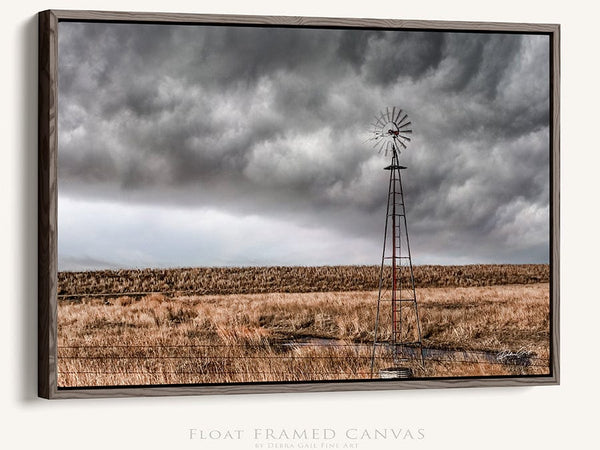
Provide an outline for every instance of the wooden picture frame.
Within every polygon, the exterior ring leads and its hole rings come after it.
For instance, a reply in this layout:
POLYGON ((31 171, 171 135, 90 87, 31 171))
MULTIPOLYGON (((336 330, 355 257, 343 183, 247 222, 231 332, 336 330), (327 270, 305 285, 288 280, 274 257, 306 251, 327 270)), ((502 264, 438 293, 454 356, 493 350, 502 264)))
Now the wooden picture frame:
POLYGON ((306 392, 472 387, 559 385, 559 162, 560 26, 553 24, 454 22, 387 19, 359 19, 158 13, 48 10, 39 13, 39 72, 38 181, 38 395, 46 399, 180 395, 306 392), (58 297, 58 245, 57 241, 58 209, 58 76, 59 59, 58 40, 60 22, 86 22, 244 26, 260 26, 273 27, 429 31, 450 31, 464 33, 540 34, 549 36, 550 119, 549 128, 549 209, 550 213, 549 258, 550 276, 549 287, 550 329, 549 374, 542 375, 412 379, 309 382, 284 382, 178 385, 164 385, 73 387, 58 387, 57 353, 58 297))

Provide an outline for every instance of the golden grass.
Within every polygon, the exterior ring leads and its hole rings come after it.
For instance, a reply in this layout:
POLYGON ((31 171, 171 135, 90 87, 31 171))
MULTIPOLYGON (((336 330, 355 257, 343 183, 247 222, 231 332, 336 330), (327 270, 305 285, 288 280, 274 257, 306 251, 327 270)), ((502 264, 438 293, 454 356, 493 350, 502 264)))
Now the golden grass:
MULTIPOLYGON (((90 386, 219 383, 359 379, 369 378, 377 296, 377 291, 242 294, 168 297, 158 294, 141 297, 87 298, 80 302, 60 301, 58 314, 59 386, 90 386), (305 343, 301 345, 289 345, 293 341, 305 343)), ((449 353, 443 358, 430 357, 423 368, 415 360, 408 363, 419 377, 548 374, 549 340, 549 283, 525 285, 439 288, 421 288, 417 290, 424 347, 488 352, 484 362, 465 362, 461 353, 449 353), (509 351, 514 353, 522 350, 534 356, 531 366, 498 363, 490 352, 509 351)), ((375 372, 392 364, 385 347, 380 347, 377 353, 375 372)), ((382 311, 379 339, 384 340, 390 337, 387 309, 382 311)))

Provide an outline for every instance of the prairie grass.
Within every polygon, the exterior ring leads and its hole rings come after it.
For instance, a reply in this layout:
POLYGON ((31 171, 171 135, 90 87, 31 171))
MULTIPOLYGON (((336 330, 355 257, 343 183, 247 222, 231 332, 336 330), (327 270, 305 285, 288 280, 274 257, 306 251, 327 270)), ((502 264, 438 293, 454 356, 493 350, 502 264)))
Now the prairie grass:
MULTIPOLYGON (((371 377, 371 357, 377 298, 377 290, 328 292, 169 296, 152 294, 140 297, 122 296, 111 298, 86 297, 77 302, 70 300, 59 300, 58 323, 58 386, 80 386, 143 385, 363 379, 371 377)), ((548 283, 520 285, 499 285, 479 287, 424 287, 417 290, 424 347, 431 349, 458 350, 427 359, 423 369, 416 359, 407 362, 418 377, 516 375, 549 373, 549 287, 548 283), (493 357, 503 351, 512 353, 523 352, 531 357, 531 365, 504 364, 493 357), (471 360, 475 353, 462 356, 466 352, 483 352, 485 359, 471 360)), ((382 345, 376 352, 375 372, 392 364, 388 350, 382 345)), ((389 314, 382 310, 378 341, 390 338, 389 314)))
MULTIPOLYGON (((190 293, 201 295, 220 295, 253 293, 365 291, 378 289, 381 266, 329 266, 311 267, 295 266, 291 267, 249 267, 113 270, 74 272, 58 272, 58 293, 60 297, 91 295, 103 293, 116 294, 161 292, 173 294, 190 293)), ((500 265, 481 265, 437 266, 426 265, 414 267, 416 287, 466 287, 549 282, 549 268, 548 264, 500 265)), ((388 281, 391 276, 391 267, 386 267, 384 274, 388 281)), ((402 282, 408 283, 406 271, 402 282)))

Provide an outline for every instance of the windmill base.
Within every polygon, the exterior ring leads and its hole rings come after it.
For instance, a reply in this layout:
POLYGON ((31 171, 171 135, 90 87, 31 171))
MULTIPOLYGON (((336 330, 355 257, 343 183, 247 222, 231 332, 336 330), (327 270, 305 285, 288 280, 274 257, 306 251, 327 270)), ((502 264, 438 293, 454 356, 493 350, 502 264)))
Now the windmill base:
POLYGON ((403 379, 412 378, 413 374, 412 369, 405 367, 388 367, 390 368, 380 369, 379 374, 380 379, 403 379))

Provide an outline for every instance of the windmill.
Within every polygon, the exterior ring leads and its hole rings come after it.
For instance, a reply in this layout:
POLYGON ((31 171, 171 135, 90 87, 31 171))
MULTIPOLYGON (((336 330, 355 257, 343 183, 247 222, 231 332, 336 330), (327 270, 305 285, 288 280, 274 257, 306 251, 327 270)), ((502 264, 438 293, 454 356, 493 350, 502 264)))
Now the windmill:
POLYGON ((402 170, 407 168, 399 164, 399 157, 401 150, 406 149, 412 134, 411 121, 402 109, 395 107, 387 108, 376 117, 372 127, 370 141, 374 142, 373 147, 386 157, 391 157, 391 163, 383 169, 390 172, 382 257, 371 364, 371 376, 373 373, 377 346, 384 346, 391 350, 393 359, 394 367, 380 370, 380 376, 387 378, 405 378, 412 377, 412 369, 400 366, 411 359, 419 359, 424 367, 424 358, 415 286, 402 183, 402 170), (379 332, 384 318, 389 320, 389 339, 378 341, 379 332), (383 314, 390 314, 386 318, 383 314))

